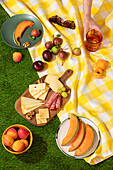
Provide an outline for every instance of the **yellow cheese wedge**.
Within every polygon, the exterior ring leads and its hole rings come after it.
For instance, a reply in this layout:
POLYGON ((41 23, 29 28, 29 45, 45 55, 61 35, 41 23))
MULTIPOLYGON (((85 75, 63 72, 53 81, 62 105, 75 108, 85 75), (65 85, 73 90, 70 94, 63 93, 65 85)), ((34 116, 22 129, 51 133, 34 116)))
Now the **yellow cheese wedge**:
POLYGON ((26 109, 22 106, 24 105, 21 105, 21 109, 23 114, 25 114, 35 109, 36 107, 37 109, 37 106, 29 108, 30 109, 26 109))
POLYGON ((22 96, 21 99, 21 104, 25 104, 23 105, 27 104, 30 105, 28 104, 37 103, 38 104, 42 101, 34 99, 22 96))
POLYGON ((44 93, 47 91, 43 90, 38 93, 32 96, 36 99, 41 97, 40 96, 44 94, 44 93))
POLYGON ((63 87, 63 85, 60 81, 57 76, 51 75, 47 75, 45 79, 45 82, 49 84, 49 86, 53 91, 57 92, 58 90, 59 89, 63 87))
POLYGON ((48 91, 48 90, 44 92, 46 93, 43 93, 40 97, 39 95, 39 99, 44 100, 45 100, 45 99, 47 95, 48 91))
POLYGON ((47 75, 45 79, 45 82, 49 84, 51 84, 51 82, 56 82, 56 79, 57 81, 59 77, 52 75, 47 75))
POLYGON ((46 86, 47 88, 46 83, 40 83, 38 84, 33 84, 29 85, 29 91, 36 91, 39 90, 37 91, 42 90, 46 90, 46 86))
POLYGON ((58 80, 55 82, 50 82, 52 83, 48 86, 55 92, 59 91, 57 90, 63 87, 63 84, 58 80))
POLYGON ((39 107, 43 104, 45 104, 41 102, 39 104, 35 103, 32 103, 28 105, 29 104, 25 105, 23 103, 23 107, 26 109, 30 109, 31 107, 35 107, 35 106, 39 107))
POLYGON ((33 96, 38 93, 42 91, 40 89, 39 91, 37 90, 33 91, 29 91, 32 96, 33 96))

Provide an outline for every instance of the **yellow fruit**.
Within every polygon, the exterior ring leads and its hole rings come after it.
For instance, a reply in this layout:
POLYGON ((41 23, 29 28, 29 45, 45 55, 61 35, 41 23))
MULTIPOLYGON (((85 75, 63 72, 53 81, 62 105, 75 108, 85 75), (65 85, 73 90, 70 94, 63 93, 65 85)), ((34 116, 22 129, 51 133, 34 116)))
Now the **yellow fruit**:
POLYGON ((107 61, 103 59, 99 59, 98 61, 97 59, 96 66, 96 67, 101 68, 103 70, 105 70, 107 67, 107 61))
POLYGON ((19 52, 14 52, 13 55, 13 59, 16 63, 17 62, 21 61, 22 57, 22 54, 19 52))
POLYGON ((96 78, 101 78, 102 76, 103 71, 102 70, 101 68, 96 68, 93 73, 96 78))

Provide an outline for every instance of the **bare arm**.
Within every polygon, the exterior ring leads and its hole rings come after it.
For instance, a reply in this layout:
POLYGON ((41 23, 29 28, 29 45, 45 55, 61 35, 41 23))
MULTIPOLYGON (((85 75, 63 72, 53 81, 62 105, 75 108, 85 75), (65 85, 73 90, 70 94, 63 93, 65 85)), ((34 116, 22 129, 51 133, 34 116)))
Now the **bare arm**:
POLYGON ((86 34, 90 29, 94 29, 100 31, 104 37, 101 27, 98 25, 98 24, 91 16, 91 12, 92 0, 83 0, 83 20, 84 34, 84 42, 86 39, 86 34))
POLYGON ((83 0, 83 17, 85 20, 85 17, 91 17, 91 12, 92 0, 83 0))

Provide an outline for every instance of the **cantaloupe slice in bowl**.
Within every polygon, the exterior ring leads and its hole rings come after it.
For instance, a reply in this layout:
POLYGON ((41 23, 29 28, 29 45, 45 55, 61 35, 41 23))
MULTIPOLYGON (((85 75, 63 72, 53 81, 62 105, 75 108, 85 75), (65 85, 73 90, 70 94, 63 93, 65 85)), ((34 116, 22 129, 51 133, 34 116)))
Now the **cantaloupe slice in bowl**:
POLYGON ((85 135, 85 125, 79 118, 79 130, 76 137, 75 138, 72 142, 71 146, 68 151, 69 151, 69 152, 74 150, 79 147, 83 140, 85 135))
POLYGON ((66 155, 70 157, 78 159, 82 159, 89 156, 95 152, 98 147, 100 143, 100 133, 98 128, 94 122, 84 117, 76 117, 81 120, 84 124, 85 125, 87 124, 91 126, 94 132, 94 140, 92 145, 86 152, 81 155, 76 155, 75 157, 75 150, 71 151, 68 151, 72 144, 72 141, 69 143, 63 146, 62 147, 62 142, 66 135, 69 129, 70 125, 70 118, 68 118, 62 122, 58 128, 56 135, 56 142, 60 150, 66 155))

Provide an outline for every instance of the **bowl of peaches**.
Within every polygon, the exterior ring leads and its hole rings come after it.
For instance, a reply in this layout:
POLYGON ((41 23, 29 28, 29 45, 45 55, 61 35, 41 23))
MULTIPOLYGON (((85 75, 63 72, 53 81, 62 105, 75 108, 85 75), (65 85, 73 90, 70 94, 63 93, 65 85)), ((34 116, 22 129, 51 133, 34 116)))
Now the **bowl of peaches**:
POLYGON ((21 154, 25 152, 31 147, 33 139, 32 133, 31 132, 26 126, 18 124, 14 124, 16 125, 12 125, 7 128, 3 133, 2 138, 2 143, 5 149, 9 152, 13 154, 21 154))

